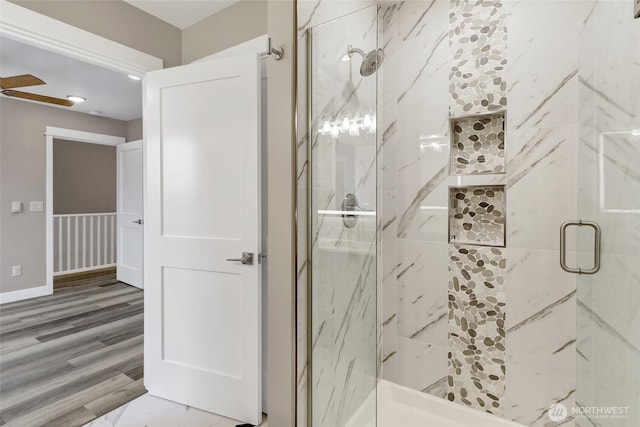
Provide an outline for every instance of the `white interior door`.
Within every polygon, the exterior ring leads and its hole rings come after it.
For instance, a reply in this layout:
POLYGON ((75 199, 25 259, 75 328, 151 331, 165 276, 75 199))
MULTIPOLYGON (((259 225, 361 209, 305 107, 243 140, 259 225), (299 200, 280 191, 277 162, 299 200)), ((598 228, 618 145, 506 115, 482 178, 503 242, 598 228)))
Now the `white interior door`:
POLYGON ((142 140, 117 145, 117 280, 142 289, 143 285, 143 154, 143 145, 142 140))
POLYGON ((145 286, 145 385, 151 394, 256 425, 261 423, 261 271, 258 261, 260 251, 260 78, 257 54, 246 54, 148 73, 145 82, 145 286), (227 260, 240 258, 243 252, 253 254, 253 264, 227 260))

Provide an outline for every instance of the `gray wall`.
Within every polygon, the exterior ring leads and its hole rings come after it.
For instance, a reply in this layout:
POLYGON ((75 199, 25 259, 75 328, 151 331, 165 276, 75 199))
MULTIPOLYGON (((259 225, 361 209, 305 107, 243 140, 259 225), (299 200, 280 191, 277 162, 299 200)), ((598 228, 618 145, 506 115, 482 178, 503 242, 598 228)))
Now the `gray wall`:
POLYGON ((45 285, 45 212, 28 212, 29 201, 45 201, 45 127, 50 126, 120 136, 125 136, 125 122, 103 118, 15 100, 0 98, 0 237, 0 292, 7 292, 45 285), (11 201, 21 201, 28 209, 18 214, 10 213, 11 201), (11 277, 11 265, 22 265, 22 277, 11 277))
POLYGON ((142 118, 137 119, 126 122, 126 141, 129 142, 139 140, 143 138, 143 123, 142 118))
POLYGON ((9 0, 14 3, 34 11, 112 40, 159 58, 163 59, 165 68, 182 64, 181 30, 123 1, 103 0, 81 1, 73 0, 69 1, 49 0, 9 0))
POLYGON ((284 47, 285 55, 281 61, 267 58, 268 86, 268 195, 269 203, 268 214, 269 222, 268 229, 269 241, 267 246, 269 275, 268 304, 269 321, 268 325, 269 349, 268 370, 269 424, 278 427, 293 427, 295 423, 295 376, 296 356, 295 352, 296 326, 294 319, 295 301, 295 217, 295 170, 294 166, 295 140, 293 113, 295 95, 294 88, 296 74, 295 53, 295 0, 276 0, 268 2, 268 33, 274 40, 276 44, 284 47))
POLYGON ((184 29, 182 33, 182 63, 186 64, 251 39, 267 33, 267 1, 257 0, 243 0, 228 7, 184 29))
POLYGON ((77 142, 55 139, 53 145, 53 180, 54 214, 101 213, 116 212, 116 146, 111 146, 77 142))

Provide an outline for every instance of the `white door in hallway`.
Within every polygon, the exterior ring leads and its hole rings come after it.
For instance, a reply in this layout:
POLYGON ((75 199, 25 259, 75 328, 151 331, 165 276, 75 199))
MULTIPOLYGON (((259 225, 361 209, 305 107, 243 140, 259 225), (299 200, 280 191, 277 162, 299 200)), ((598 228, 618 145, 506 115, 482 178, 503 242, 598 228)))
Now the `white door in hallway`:
POLYGON ((143 285, 143 154, 143 145, 142 140, 117 145, 117 280, 142 289, 143 285))
POLYGON ((246 54, 152 72, 145 79, 145 288, 145 387, 154 395, 256 425, 261 423, 261 280, 259 260, 260 246, 260 78, 257 54, 246 54), (244 253, 253 255, 253 260, 238 261, 244 253))

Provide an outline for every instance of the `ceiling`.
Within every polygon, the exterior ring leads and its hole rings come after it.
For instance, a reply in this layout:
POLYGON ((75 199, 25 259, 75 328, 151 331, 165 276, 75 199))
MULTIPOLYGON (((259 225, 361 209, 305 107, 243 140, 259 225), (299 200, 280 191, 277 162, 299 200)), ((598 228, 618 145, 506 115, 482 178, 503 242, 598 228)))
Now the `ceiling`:
POLYGON ((42 103, 38 104, 127 121, 142 117, 142 82, 133 80, 126 75, 9 39, 0 36, 0 76, 7 77, 24 74, 31 74, 45 81, 46 85, 15 88, 16 90, 60 98, 64 98, 68 95, 77 95, 86 98, 87 102, 77 103, 71 107, 58 106, 42 103))
MULTIPOLYGON (((0 36, 0 76, 7 77, 24 74, 31 74, 45 81, 46 85, 33 86, 14 89, 37 94, 59 98, 64 98, 68 95, 76 95, 84 97, 88 101, 68 107, 42 103, 38 104, 127 121, 142 117, 142 82, 133 80, 126 75, 6 38, 0 36)), ((241 0, 124 0, 132 5, 178 28, 183 29, 241 0)), ((19 99, 23 102, 35 102, 26 100, 19 99)))
POLYGON ((128 3, 178 28, 183 29, 235 3, 240 0, 123 0, 128 3))

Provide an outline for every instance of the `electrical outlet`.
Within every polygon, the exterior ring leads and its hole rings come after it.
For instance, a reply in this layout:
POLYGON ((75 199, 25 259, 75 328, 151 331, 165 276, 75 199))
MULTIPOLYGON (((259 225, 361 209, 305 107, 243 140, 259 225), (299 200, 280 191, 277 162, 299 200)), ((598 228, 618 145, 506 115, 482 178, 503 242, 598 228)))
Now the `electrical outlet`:
POLYGON ((30 204, 30 211, 33 212, 39 212, 43 211, 43 202, 41 201, 31 201, 30 204))
POLYGON ((16 265, 12 266, 12 275, 13 277, 17 277, 22 275, 22 270, 21 265, 16 265))

